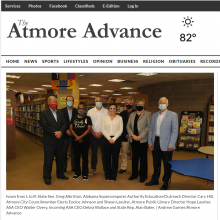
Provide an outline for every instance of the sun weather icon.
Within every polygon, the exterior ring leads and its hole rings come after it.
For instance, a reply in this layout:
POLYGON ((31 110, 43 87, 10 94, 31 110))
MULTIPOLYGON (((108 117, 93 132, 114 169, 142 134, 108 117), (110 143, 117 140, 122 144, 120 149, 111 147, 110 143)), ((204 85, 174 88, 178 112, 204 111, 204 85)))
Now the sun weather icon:
POLYGON ((187 26, 187 28, 191 26, 192 26, 192 24, 194 21, 193 22, 192 17, 187 16, 187 18, 184 17, 184 20, 182 22, 185 24, 182 26, 187 26))

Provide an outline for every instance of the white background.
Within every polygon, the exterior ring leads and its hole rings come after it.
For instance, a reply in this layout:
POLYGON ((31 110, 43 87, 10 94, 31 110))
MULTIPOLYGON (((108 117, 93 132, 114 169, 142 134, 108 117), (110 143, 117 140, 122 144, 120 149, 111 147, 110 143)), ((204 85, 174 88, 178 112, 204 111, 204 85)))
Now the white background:
MULTIPOLYGON (((200 55, 218 55, 220 50, 219 38, 220 34, 219 24, 220 14, 216 12, 125 12, 37 12, 2 12, 2 55, 80 55, 200 55), (104 27, 103 24, 108 23, 110 28, 137 28, 141 29, 148 28, 160 28, 162 31, 162 37, 160 38, 114 38, 83 38, 89 23, 91 23, 95 31, 104 27), (77 31, 77 38, 7 38, 14 22, 18 25, 18 21, 22 19, 28 22, 27 28, 44 28, 48 30, 51 28, 61 29, 59 28, 75 28, 77 31), (187 33, 196 34, 196 38, 192 38, 192 42, 180 42, 180 35, 181 33, 189 34, 187 33), (188 15, 194 22, 192 27, 184 27, 182 22, 188 15)), ((21 26, 18 30, 22 31, 21 26)))
MULTIPOLYGON (((218 55, 220 50, 219 38, 220 34, 219 24, 220 18, 220 14, 216 12, 106 12, 18 12, 2 12, 1 17, 1 54, 4 55, 218 55), (101 39, 82 38, 86 30, 88 23, 92 23, 94 30, 102 29, 104 23, 108 23, 110 28, 138 28, 142 29, 147 28, 158 28, 162 29, 162 37, 157 39, 152 38, 128 39, 113 38, 101 39), (77 31, 77 38, 33 39, 25 38, 19 39, 11 38, 7 38, 14 22, 18 25, 20 18, 28 22, 28 28, 75 28, 77 31), (196 37, 192 42, 186 43, 181 42, 179 38, 181 33, 196 33, 196 37), (182 22, 186 16, 192 17, 194 21, 193 26, 188 28, 184 27, 182 22)), ((121 194, 145 194, 150 195, 155 194, 164 195, 168 194, 173 195, 179 194, 188 195, 214 195, 215 199, 212 206, 202 206, 202 210, 174 210, 170 211, 166 210, 162 211, 142 210, 115 210, 107 211, 97 210, 45 211, 33 211, 29 210, 21 216, 5 216, 6 211, 5 206, 6 195, 56 194, 67 194, 67 191, 6 191, 6 137, 5 122, 6 72, 58 72, 56 68, 35 69, 29 68, 22 69, 8 68, 1 69, 1 130, 0 134, 1 140, 1 219, 5 220, 12 219, 20 219, 24 220, 35 219, 46 219, 50 218, 59 219, 66 218, 89 219, 152 219, 152 218, 168 220, 177 220, 196 219, 205 220, 210 219, 217 220, 217 209, 219 193, 219 178, 218 173, 219 167, 218 156, 219 158, 218 141, 218 126, 219 122, 218 115, 218 97, 220 80, 218 76, 220 70, 215 68, 180 68, 165 69, 159 68, 148 68, 147 71, 152 72, 201 72, 215 72, 215 78, 215 160, 215 174, 214 191, 169 191, 165 192, 157 191, 94 191, 74 191, 74 194, 100 194, 100 193, 112 195, 121 194)), ((99 69, 90 69, 90 72, 113 72, 113 69, 97 68, 99 69)), ((115 72, 136 72, 134 68, 121 69, 114 68, 115 72)), ((88 72, 88 69, 77 69, 77 72, 88 72)), ((138 67, 138 72, 146 72, 146 68, 140 69, 138 67)), ((65 69, 65 72, 74 72, 73 68, 69 69, 65 69)))

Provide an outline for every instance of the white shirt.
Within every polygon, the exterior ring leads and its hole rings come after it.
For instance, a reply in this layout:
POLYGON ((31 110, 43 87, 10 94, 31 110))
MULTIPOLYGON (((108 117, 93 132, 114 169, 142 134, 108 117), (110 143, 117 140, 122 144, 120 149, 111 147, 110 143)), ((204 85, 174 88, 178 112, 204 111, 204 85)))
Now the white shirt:
POLYGON ((112 139, 114 140, 112 141, 116 141, 121 134, 122 134, 123 130, 123 122, 122 117, 117 115, 112 121, 109 115, 107 115, 103 117, 102 121, 102 125, 101 129, 103 134, 108 141, 111 137, 109 136, 115 136, 112 139))
POLYGON ((160 128, 162 121, 163 120, 167 110, 165 111, 160 114, 160 112, 158 112, 157 122, 156 131, 156 136, 160 136, 160 128))
POLYGON ((103 117, 104 116, 108 114, 108 110, 103 107, 102 108, 99 112, 96 108, 95 106, 94 108, 90 109, 87 114, 87 116, 89 116, 91 118, 92 122, 92 128, 94 132, 101 132, 102 119, 103 117))
POLYGON ((49 108, 51 111, 57 123, 57 110, 56 108, 54 112, 49 106, 49 108))
POLYGON ((69 117, 69 121, 71 121, 72 117, 72 109, 71 112, 67 106, 68 115, 69 117))

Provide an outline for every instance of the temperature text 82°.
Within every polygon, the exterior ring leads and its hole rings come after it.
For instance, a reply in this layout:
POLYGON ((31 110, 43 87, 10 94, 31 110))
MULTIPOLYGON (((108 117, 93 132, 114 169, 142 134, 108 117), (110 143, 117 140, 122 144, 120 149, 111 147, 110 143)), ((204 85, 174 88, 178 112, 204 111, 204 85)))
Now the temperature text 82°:
POLYGON ((182 34, 184 33, 180 34, 180 41, 183 42, 192 42, 192 38, 195 38, 196 36, 196 34, 195 33, 191 34, 190 33, 186 34, 182 34))

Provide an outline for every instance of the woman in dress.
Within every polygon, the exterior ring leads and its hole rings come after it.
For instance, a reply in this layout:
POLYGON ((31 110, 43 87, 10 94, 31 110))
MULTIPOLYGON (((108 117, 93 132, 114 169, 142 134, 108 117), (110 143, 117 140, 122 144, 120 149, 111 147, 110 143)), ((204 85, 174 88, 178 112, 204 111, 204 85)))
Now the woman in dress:
POLYGON ((147 178, 148 165, 147 162, 148 140, 148 132, 150 124, 151 114, 150 112, 144 110, 146 107, 145 100, 143 99, 138 99, 136 102, 136 107, 137 111, 132 113, 131 114, 128 121, 127 126, 127 131, 129 135, 129 141, 131 142, 132 152, 132 174, 129 179, 130 180, 136 179, 139 174, 140 178, 140 182, 144 182, 147 178), (140 159, 140 169, 138 173, 138 169, 139 157, 140 159))
POLYGON ((88 180, 88 152, 90 144, 90 138, 88 134, 90 133, 92 124, 91 118, 85 114, 85 103, 81 102, 78 107, 78 115, 72 117, 72 119, 70 125, 70 131, 73 136, 73 146, 75 157, 75 174, 73 177, 74 181, 75 180, 81 177, 81 174, 80 159, 82 153, 82 160, 83 158, 82 167, 82 172, 83 180, 86 181, 88 180))
POLYGON ((122 117, 116 114, 116 112, 117 106, 114 104, 110 104, 109 109, 109 115, 104 116, 102 120, 102 125, 101 129, 103 134, 105 138, 104 144, 105 158, 106 169, 105 176, 107 181, 115 181, 117 176, 118 170, 118 161, 121 144, 121 136, 123 129, 123 124, 122 117))

